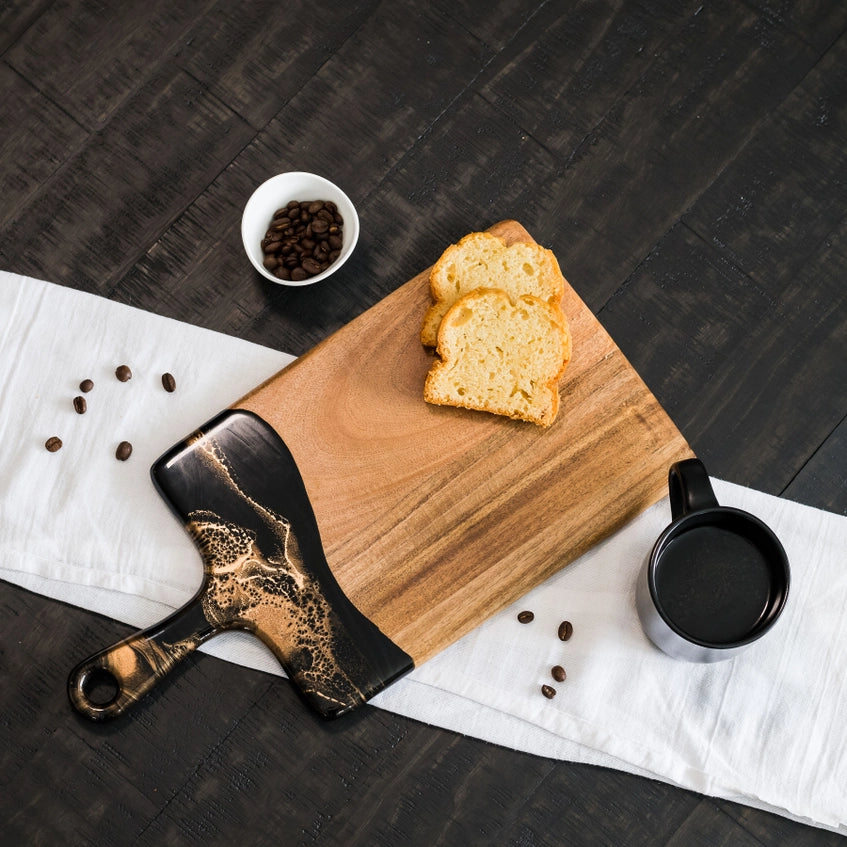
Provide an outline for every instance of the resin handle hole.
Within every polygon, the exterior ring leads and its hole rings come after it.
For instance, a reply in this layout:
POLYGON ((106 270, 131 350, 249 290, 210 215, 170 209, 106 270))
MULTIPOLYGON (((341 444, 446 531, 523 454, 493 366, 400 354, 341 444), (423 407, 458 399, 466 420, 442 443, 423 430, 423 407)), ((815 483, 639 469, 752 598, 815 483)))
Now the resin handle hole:
POLYGON ((121 691, 120 682, 108 668, 96 667, 88 670, 84 673, 79 683, 80 691, 90 706, 98 709, 107 707, 116 701, 121 691))

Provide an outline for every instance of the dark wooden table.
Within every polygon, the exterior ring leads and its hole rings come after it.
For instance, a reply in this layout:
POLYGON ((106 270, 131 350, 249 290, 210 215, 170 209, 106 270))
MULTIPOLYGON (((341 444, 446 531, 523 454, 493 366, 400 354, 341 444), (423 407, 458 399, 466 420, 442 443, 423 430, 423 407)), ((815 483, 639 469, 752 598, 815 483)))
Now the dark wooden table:
MULTIPOLYGON (((457 237, 511 216, 558 255, 564 273, 618 342, 714 476, 844 514, 847 508, 847 5, 839 0, 675 0, 310 2, 12 0, 0 6, 0 268, 50 280, 299 355, 424 268, 457 237), (302 290, 273 286, 251 271, 240 244, 240 213, 254 186, 283 170, 313 170, 341 184, 359 207, 363 233, 355 257, 327 284, 302 290)), ((95 645, 110 643, 132 628, 0 583, 0 813, 4 844, 588 845, 836 845, 841 837, 772 815, 610 770, 536 758, 410 721, 371 707, 329 725, 306 712, 285 681, 201 655, 125 720, 99 727, 72 714, 63 691, 68 670, 95 645)))

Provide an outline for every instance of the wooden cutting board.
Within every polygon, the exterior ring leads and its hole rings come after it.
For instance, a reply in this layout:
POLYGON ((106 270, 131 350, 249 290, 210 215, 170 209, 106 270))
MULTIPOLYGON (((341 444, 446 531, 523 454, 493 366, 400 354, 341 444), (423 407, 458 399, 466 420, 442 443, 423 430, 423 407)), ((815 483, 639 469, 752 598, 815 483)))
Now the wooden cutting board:
MULTIPOLYGON (((423 399, 424 380, 434 356, 419 341, 420 322, 430 302, 427 271, 422 272, 231 407, 256 413, 280 435, 296 461, 315 515, 328 564, 345 595, 389 638, 419 665, 591 548, 666 494, 668 466, 693 452, 625 357, 569 284, 562 303, 572 332, 573 358, 560 384, 560 411, 550 429, 481 412, 428 405, 423 399)), ((533 239, 516 221, 502 221, 489 230, 511 243, 533 239)))
MULTIPOLYGON (((204 561, 204 579, 195 597, 168 618, 84 660, 69 674, 68 693, 74 708, 95 721, 116 717, 137 701, 187 655, 218 633, 235 628, 251 631, 272 650, 307 703, 328 718, 345 714, 553 574, 664 495, 669 466, 692 452, 619 349, 569 285, 563 303, 572 331, 573 358, 560 384, 561 404, 557 420, 547 429, 480 412, 427 405, 422 398, 425 377, 434 357, 419 343, 420 324, 429 302, 428 272, 423 272, 163 455, 151 468, 152 479, 194 540, 204 561)), ((491 228, 510 243, 531 238, 519 224, 507 220, 491 228)))

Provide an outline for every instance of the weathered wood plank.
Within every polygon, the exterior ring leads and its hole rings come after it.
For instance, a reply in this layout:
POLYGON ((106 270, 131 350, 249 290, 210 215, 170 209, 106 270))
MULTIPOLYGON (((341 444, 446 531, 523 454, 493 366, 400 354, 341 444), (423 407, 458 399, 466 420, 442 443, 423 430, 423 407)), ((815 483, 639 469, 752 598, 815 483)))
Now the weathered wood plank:
MULTIPOLYGON (((0 209, 0 226, 6 223, 51 176, 85 141, 87 133, 66 111, 54 104, 4 63, 0 63, 0 89, 4 93, 0 100, 0 126, 4 127, 0 139, 0 162, 15 163, 15 167, 4 166, 0 172, 0 195, 3 199, 0 209)), ((4 242, 0 241, 0 260, 6 268, 4 242)))
POLYGON ((40 17, 51 4, 51 0, 8 0, 0 6, 0 57, 19 40, 30 26, 40 17))
MULTIPOLYGON (((648 95, 646 87, 650 77, 669 88, 684 75, 694 82, 694 74, 707 51, 692 56, 693 33, 687 32, 699 6, 695 0, 654 2, 649 4, 610 2, 581 2, 569 4, 547 4, 539 8, 531 26, 520 29, 485 71, 481 92, 547 148, 572 156, 580 145, 622 100, 648 95)), ((726 26, 737 26, 742 11, 731 12, 726 26)))
POLYGON ((745 0, 749 5, 759 10, 765 16, 794 32, 808 42, 822 55, 845 31, 845 7, 839 0, 745 0))
POLYGON ((667 847, 758 847, 761 842, 743 829, 726 827, 727 822, 718 811, 718 806, 712 801, 705 799, 698 804, 690 815, 666 843, 667 847))
MULTIPOLYGON (((755 844, 773 845, 775 847, 782 845, 815 845, 815 847, 843 847, 844 836, 830 831, 810 828, 802 823, 747 807, 718 800, 714 805, 738 824, 734 829, 728 830, 739 836, 743 833, 749 833, 755 840, 755 844)), ((715 834, 715 826, 709 819, 709 810, 704 808, 699 826, 715 834)), ((681 842, 679 847, 687 847, 687 842, 681 842)), ((723 820, 716 823, 726 825, 723 820)), ((736 843, 730 840, 730 844, 736 843)))
POLYGON ((847 463, 844 458, 847 453, 847 419, 843 419, 828 438, 818 447, 798 473, 781 493, 788 498, 813 506, 847 516, 847 463))
POLYGON ((434 0, 428 7, 437 11, 440 16, 451 19, 495 51, 498 52, 515 38, 516 34, 525 26, 537 30, 536 16, 543 8, 545 4, 528 3, 523 0, 499 0, 496 10, 489 8, 483 9, 476 0, 434 0))
POLYGON ((847 296, 843 282, 844 207, 847 203, 847 185, 834 175, 847 169, 843 142, 846 89, 840 72, 847 46, 842 39, 770 118, 740 154, 684 217, 684 227, 672 230, 600 315, 607 326, 715 474, 781 493, 816 449, 842 421, 847 405, 847 390, 841 353, 847 344, 847 296), (685 354, 674 360, 671 349, 685 354))
POLYGON ((420 269, 422 260, 428 264, 448 246, 470 231, 485 229, 502 219, 517 219, 531 231, 536 241, 555 251, 565 276, 585 300, 585 283, 571 276, 571 246, 553 225, 544 202, 547 182, 556 169, 556 157, 477 93, 469 90, 453 106, 456 118, 439 121, 392 171, 390 181, 378 186, 363 208, 368 224, 367 272, 380 281, 383 296, 420 269), (527 173, 537 176, 526 180, 527 173))
POLYGON ((765 290, 683 225, 675 227, 639 268, 622 291, 599 313, 601 319, 713 475, 779 494, 845 414, 847 395, 841 352, 847 344, 847 292, 839 274, 818 265, 782 291, 765 290), (806 296, 813 275, 820 299, 806 296), (808 370, 797 367, 806 361, 808 370))
POLYGON ((827 296, 834 283, 832 271, 840 262, 847 231, 843 215, 847 202, 847 145, 847 76, 843 71, 847 58, 847 41, 842 38, 820 61, 760 127, 756 135, 682 219, 703 239, 713 244, 777 302, 787 309, 786 292, 808 291, 809 279, 823 273, 823 291, 814 290, 813 297, 827 296))
POLYGON ((10 220, 2 231, 5 268, 100 293, 110 291, 114 281, 130 267, 186 205, 252 137, 254 131, 188 76, 179 70, 155 75, 122 110, 116 120, 90 138, 77 155, 58 169, 10 220), (29 249, 34 232, 40 248, 37 252, 29 249))
POLYGON ((421 142, 431 127, 475 78, 480 65, 490 60, 491 50, 429 11, 413 11, 414 28, 409 26, 409 14, 401 5, 381 4, 373 15, 356 31, 291 100, 282 102, 279 111, 227 172, 197 202, 196 213, 209 222, 239 218, 250 191, 270 176, 285 170, 305 170, 317 172, 339 184, 358 206, 413 146, 421 142), (243 188, 232 190, 240 173, 248 176, 243 188))
MULTIPOLYGON (((558 158, 558 170, 536 184, 547 216, 537 238, 544 242, 553 236, 572 247, 567 265, 576 279, 592 276, 601 281, 597 294, 605 299, 630 275, 644 255, 644 246, 659 239, 735 157, 748 140, 814 64, 818 56, 803 40, 740 3, 673 4, 673 24, 665 23, 660 13, 642 20, 627 7, 616 24, 597 16, 614 33, 632 26, 640 37, 609 34, 579 55, 555 47, 567 42, 568 14, 549 22, 536 45, 527 46, 514 69, 510 66, 511 44, 491 67, 503 66, 483 90, 485 95, 558 158), (529 74, 536 57, 544 60, 540 70, 529 74), (618 51, 625 50, 629 61, 624 63, 618 51)), ((595 311, 603 301, 588 299, 595 311)))
MULTIPOLYGON (((283 6, 273 0, 238 4, 219 2, 209 15, 196 16, 197 22, 176 50, 175 61, 257 130, 262 128, 303 88, 325 63, 334 59, 345 43, 377 10, 377 0, 353 4, 340 4, 331 0, 315 0, 309 3, 290 3, 283 6)), ((331 107, 331 103, 315 102, 314 108, 331 107)))
POLYGON ((182 217, 121 281, 113 296, 177 317, 189 312, 202 324, 211 325, 200 304, 214 310, 220 328, 299 354, 419 271, 422 256, 415 256, 405 277, 392 265, 376 268, 366 261, 378 228, 369 215, 367 197, 458 97, 490 54, 477 40, 424 9, 415 12, 416 28, 409 31, 407 15, 401 7, 384 3, 291 100, 280 98, 278 114, 190 206, 182 217), (252 191, 267 178, 284 170, 307 170, 323 174, 349 193, 360 214, 362 233, 354 259, 321 288, 294 290, 268 283, 254 272, 244 256, 238 229, 243 208, 252 191), (428 74, 420 75, 421 62, 429 55, 428 74), (161 297, 163 291, 174 291, 173 300, 161 297), (244 325, 247 317, 263 331, 244 325), (215 298, 208 298, 208 285, 215 287, 215 298), (303 139, 320 139, 320 143, 304 144, 303 139))
POLYGON ((197 19, 203 19, 213 5, 213 0, 187 0, 178 4, 161 0, 127 0, 119 5, 75 3, 66 1, 47 5, 9 50, 4 58, 21 75, 91 131, 103 126, 115 110, 155 74, 159 64, 171 54, 197 19))

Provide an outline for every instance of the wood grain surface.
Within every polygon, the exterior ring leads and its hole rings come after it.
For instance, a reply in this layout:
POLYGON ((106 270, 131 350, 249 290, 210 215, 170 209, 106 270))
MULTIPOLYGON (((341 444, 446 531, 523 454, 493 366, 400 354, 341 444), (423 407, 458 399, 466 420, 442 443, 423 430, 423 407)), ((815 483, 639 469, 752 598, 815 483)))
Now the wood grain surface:
MULTIPOLYGON (((692 454, 680 433, 602 326, 567 282, 563 303, 572 337, 572 359, 560 384, 560 414, 549 429, 485 413, 430 405, 423 401, 423 383, 434 356, 418 342, 420 325, 430 301, 428 268, 234 405, 258 414, 282 436, 297 462, 315 513, 329 564, 342 588, 356 606, 419 665, 592 547, 666 494, 668 467, 692 454)), ((533 239, 517 221, 506 220, 489 228, 508 244, 533 239)))
MULTIPOLYGON (((558 256, 565 275, 714 476, 847 515, 847 248, 847 73, 847 5, 841 0, 433 0, 337 2, 333 0, 128 0, 111 4, 74 0, 9 0, 0 8, 0 268, 83 290, 301 356, 409 281, 464 233, 513 218, 558 256), (240 212, 256 185, 284 170, 312 170, 337 182, 356 203, 362 228, 357 252, 337 275, 313 290, 272 285, 253 273, 240 244, 240 212)), ((843 845, 843 836, 756 809, 618 771, 518 753, 368 706, 331 725, 309 714, 286 681, 198 654, 139 710, 111 726, 93 726, 71 711, 65 693, 66 674, 80 658, 133 632, 133 627, 0 583, 0 811, 4 843, 27 845, 367 845, 572 845, 734 847, 843 845)), ((1 396, 0 415, 18 415, 16 397, 1 396)))

